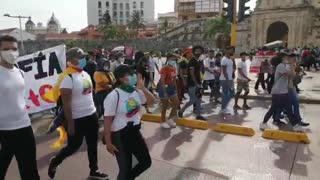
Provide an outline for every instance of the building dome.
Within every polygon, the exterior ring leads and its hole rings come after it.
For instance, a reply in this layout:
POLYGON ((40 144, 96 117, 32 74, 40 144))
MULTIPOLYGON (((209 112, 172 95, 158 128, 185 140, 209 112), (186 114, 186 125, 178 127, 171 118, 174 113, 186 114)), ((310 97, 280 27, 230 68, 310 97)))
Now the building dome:
POLYGON ((48 26, 51 25, 58 25, 59 26, 60 25, 59 20, 55 17, 54 12, 48 22, 48 26))
POLYGON ((31 19, 31 17, 29 17, 28 22, 27 20, 26 25, 35 25, 35 24, 31 19))

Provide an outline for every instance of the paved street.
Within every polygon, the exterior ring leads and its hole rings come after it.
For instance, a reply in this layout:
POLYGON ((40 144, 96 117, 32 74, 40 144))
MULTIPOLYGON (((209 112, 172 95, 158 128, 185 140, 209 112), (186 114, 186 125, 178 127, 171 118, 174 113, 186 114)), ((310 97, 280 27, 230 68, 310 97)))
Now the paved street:
MULTIPOLYGON (((267 102, 253 100, 249 105, 255 107, 253 110, 246 112, 239 111, 237 115, 231 116, 226 119, 222 119, 218 114, 220 108, 207 103, 204 105, 205 109, 205 115, 209 117, 209 122, 213 125, 217 122, 222 122, 236 124, 251 127, 256 131, 256 135, 252 137, 247 137, 217 133, 209 130, 205 131, 178 127, 177 129, 165 130, 161 129, 158 124, 152 123, 143 123, 142 131, 149 147, 153 160, 152 168, 138 179, 153 180, 159 179, 172 180, 183 180, 232 179, 236 180, 240 179, 249 180, 265 179, 290 180, 317 180, 319 175, 318 169, 320 165, 320 124, 318 120, 318 105, 302 105, 301 109, 306 120, 312 124, 308 130, 308 134, 311 140, 309 145, 267 140, 262 138, 261 133, 258 129, 259 124, 268 106, 267 102)), ((86 149, 84 145, 78 153, 65 161, 59 169, 56 179, 86 179, 88 174, 86 149)), ((37 138, 38 158, 38 164, 42 179, 48 179, 46 174, 49 158, 56 153, 48 149, 54 138, 53 136, 37 138)), ((99 159, 101 169, 111 175, 111 179, 115 179, 118 170, 115 158, 107 153, 104 146, 100 143, 99 148, 99 159)), ((49 120, 45 117, 40 117, 41 120, 34 121, 34 129, 39 136, 49 120)), ((9 180, 18 180, 19 175, 17 169, 16 164, 12 163, 7 176, 9 180)), ((207 102, 208 98, 203 100, 207 102)))

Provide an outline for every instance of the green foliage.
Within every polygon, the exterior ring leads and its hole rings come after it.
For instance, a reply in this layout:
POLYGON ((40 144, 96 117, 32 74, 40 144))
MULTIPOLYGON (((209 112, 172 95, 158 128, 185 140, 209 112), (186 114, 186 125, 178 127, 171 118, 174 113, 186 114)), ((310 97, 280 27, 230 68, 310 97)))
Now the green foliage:
POLYGON ((161 30, 163 30, 166 34, 168 27, 169 29, 169 23, 167 19, 161 24, 161 28, 160 26, 161 30))
POLYGON ((204 39, 215 39, 216 35, 219 34, 227 35, 229 34, 231 29, 231 25, 226 18, 222 17, 216 17, 218 18, 208 20, 206 23, 205 28, 204 39))
POLYGON ((110 14, 106 11, 102 18, 102 20, 101 25, 106 26, 108 26, 112 24, 112 22, 110 14))
POLYGON ((113 39, 111 40, 125 39, 127 38, 127 34, 125 30, 120 29, 117 25, 111 25, 103 27, 102 31, 101 31, 103 34, 104 39, 113 39))
POLYGON ((142 16, 139 11, 133 11, 133 14, 132 14, 130 22, 129 21, 128 26, 129 28, 137 31, 139 29, 145 29, 145 22, 142 17, 142 16))

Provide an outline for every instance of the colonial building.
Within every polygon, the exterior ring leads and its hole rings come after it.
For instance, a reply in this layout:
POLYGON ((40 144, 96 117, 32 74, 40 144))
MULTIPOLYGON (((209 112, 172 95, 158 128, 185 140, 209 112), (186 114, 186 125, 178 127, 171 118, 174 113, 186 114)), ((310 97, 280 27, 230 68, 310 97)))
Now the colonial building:
POLYGON ((38 35, 39 34, 57 34, 61 33, 62 29, 59 20, 55 17, 54 12, 48 21, 47 24, 46 28, 42 23, 38 22, 36 27, 35 23, 31 20, 31 18, 26 22, 25 26, 25 30, 30 33, 38 35))
POLYGON ((320 2, 316 0, 258 0, 256 7, 250 18, 238 24, 238 35, 237 44, 238 51, 247 50, 250 48, 261 47, 270 42, 281 40, 289 48, 308 46, 320 46, 320 2))

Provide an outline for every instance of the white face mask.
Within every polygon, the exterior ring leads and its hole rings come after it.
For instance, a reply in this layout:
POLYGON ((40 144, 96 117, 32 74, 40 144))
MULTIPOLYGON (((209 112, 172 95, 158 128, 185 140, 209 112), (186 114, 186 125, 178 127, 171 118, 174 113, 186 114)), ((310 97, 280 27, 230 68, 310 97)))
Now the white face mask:
POLYGON ((124 63, 125 59, 126 58, 121 57, 120 59, 119 57, 119 61, 122 63, 124 63))
POLYGON ((18 57, 19 57, 19 53, 18 51, 8 50, 6 51, 0 51, 0 53, 1 59, 5 61, 10 64, 15 64, 18 57))

